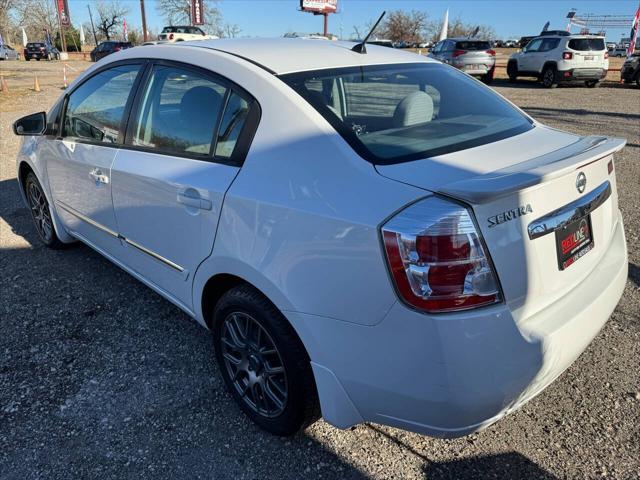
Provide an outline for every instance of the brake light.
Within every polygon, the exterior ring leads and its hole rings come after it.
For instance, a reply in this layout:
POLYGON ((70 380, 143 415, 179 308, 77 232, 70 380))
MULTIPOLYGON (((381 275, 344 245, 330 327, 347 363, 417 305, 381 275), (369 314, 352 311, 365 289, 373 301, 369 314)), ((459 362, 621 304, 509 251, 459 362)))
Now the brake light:
POLYGON ((121 50, 121 47, 120 46, 116 46, 114 49, 115 53, 116 52, 121 50))
POLYGON ((573 53, 571 52, 563 52, 563 54, 562 58, 565 60, 569 60, 573 58, 573 53))
POLYGON ((452 56, 454 58, 462 55, 468 53, 464 50, 457 49, 453 51, 452 56))
POLYGON ((609 58, 609 53, 607 52, 604 53, 604 58, 605 60, 609 58))
POLYGON ((395 285, 402 299, 413 307, 432 313, 457 311, 496 303, 502 300, 496 276, 485 252, 470 212, 462 205, 440 197, 432 196, 411 205, 388 221, 381 229, 388 263, 395 285))
POLYGON ((173 40, 174 36, 174 35, 172 32, 169 36, 169 39, 172 40, 173 40))
POLYGON ((490 49, 485 52, 489 54, 489 55, 494 56, 496 55, 496 52, 492 49, 490 49))

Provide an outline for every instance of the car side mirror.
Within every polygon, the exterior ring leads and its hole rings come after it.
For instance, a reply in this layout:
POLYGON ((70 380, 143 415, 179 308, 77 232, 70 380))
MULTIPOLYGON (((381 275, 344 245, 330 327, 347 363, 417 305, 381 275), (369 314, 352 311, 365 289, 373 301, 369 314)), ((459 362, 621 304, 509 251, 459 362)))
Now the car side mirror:
POLYGON ((33 114, 18 119, 13 125, 13 130, 16 135, 27 136, 39 136, 44 134, 46 130, 46 112, 41 112, 33 114))

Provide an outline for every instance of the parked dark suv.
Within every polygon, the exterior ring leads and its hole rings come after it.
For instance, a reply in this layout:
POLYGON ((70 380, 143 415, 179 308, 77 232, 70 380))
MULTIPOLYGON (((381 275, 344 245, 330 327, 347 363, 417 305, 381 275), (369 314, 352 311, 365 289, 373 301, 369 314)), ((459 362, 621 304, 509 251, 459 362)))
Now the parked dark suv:
POLYGON ((115 52, 133 47, 132 43, 130 42, 107 41, 99 44, 90 54, 91 60, 95 62, 110 54, 115 53, 115 52))
POLYGON ((631 57, 627 58, 623 65, 621 69, 621 78, 623 82, 629 84, 635 82, 640 88, 640 50, 636 50, 631 57))
POLYGON ((42 59, 51 60, 55 59, 59 60, 60 56, 60 52, 54 47, 44 42, 31 42, 26 45, 24 52, 24 58, 28 61, 32 59, 36 59, 38 61, 42 59))

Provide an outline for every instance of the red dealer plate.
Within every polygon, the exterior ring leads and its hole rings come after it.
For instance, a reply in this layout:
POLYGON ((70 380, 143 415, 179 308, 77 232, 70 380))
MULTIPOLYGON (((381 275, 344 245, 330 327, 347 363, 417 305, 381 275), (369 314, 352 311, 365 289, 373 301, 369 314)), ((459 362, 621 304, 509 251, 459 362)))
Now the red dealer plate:
POLYGON ((555 231, 558 265, 559 269, 563 270, 569 267, 592 249, 594 245, 592 232, 590 214, 555 231))

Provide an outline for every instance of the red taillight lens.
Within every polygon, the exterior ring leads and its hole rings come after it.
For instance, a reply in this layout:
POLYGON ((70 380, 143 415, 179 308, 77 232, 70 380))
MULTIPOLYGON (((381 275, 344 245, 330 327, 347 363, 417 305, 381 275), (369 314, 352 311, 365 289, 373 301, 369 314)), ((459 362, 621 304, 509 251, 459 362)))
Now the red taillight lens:
POLYGON ((604 53, 604 58, 605 60, 609 58, 609 53, 607 52, 604 53))
POLYGON ((121 47, 120 46, 116 46, 114 49, 115 52, 116 50, 116 52, 121 50, 121 47))
POLYGON ((569 60, 573 58, 573 53, 571 52, 563 52, 563 54, 562 58, 565 60, 569 60))
POLYGON ((492 49, 490 49, 485 52, 489 54, 489 55, 494 56, 496 55, 496 52, 492 49))
POLYGON ((453 51, 452 56, 454 58, 462 55, 468 53, 464 50, 461 50, 457 49, 453 51))
POLYGON ((172 40, 173 40, 174 36, 174 35, 172 32, 169 36, 169 39, 172 40))
POLYGON ((440 197, 433 196, 411 205, 387 222, 382 228, 385 249, 391 273, 400 296, 410 305, 428 312, 444 312, 468 309, 501 301, 497 278, 486 255, 470 213, 464 206, 440 197))

